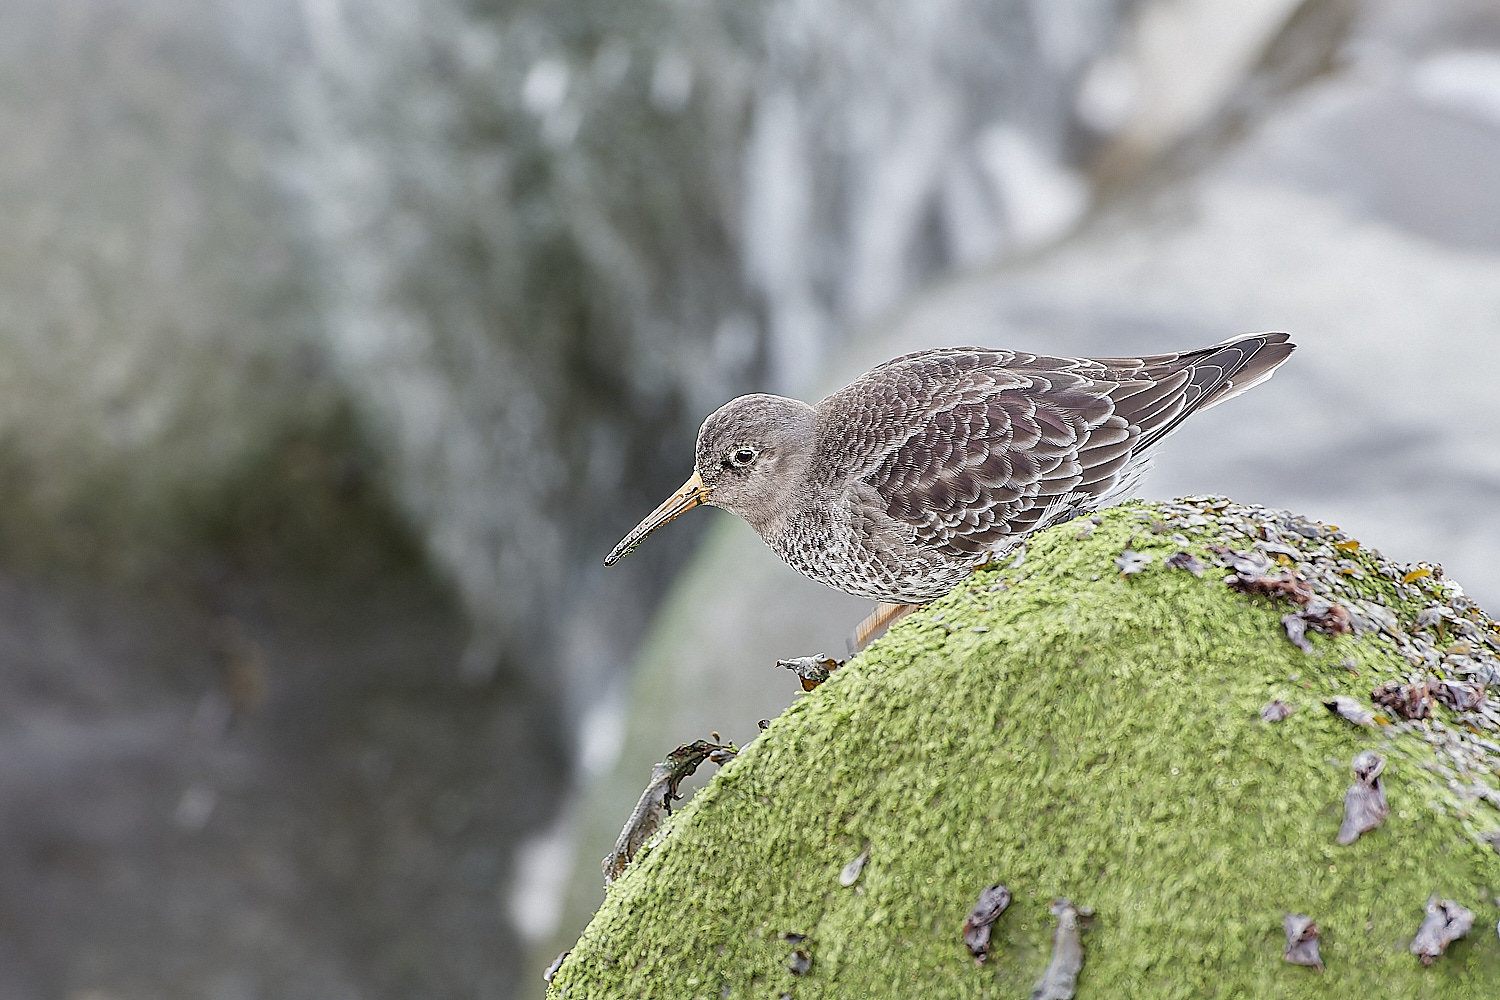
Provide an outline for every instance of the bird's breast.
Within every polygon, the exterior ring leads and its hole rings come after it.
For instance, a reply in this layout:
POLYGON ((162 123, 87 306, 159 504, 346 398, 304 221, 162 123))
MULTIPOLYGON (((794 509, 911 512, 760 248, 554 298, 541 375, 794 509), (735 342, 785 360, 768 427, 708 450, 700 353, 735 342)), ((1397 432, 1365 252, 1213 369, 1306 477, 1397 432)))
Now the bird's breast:
POLYGON ((921 603, 945 593, 970 573, 969 562, 946 559, 932 549, 920 545, 911 526, 892 521, 876 506, 848 496, 799 509, 773 532, 761 534, 767 543, 787 564, 809 578, 856 596, 897 603, 921 603))

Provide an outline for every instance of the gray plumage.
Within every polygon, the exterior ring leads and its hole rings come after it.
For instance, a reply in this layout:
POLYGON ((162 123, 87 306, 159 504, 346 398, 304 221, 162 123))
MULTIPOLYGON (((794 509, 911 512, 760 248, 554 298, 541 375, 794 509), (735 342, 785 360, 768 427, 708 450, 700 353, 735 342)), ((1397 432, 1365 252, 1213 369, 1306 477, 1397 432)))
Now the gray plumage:
POLYGON ((982 562, 1001 556, 1034 531, 1099 508, 1127 494, 1137 482, 1153 447, 1192 413, 1231 398, 1269 377, 1295 348, 1283 332, 1244 335, 1203 350, 1138 358, 1074 359, 971 347, 918 352, 882 364, 816 405, 760 393, 739 397, 712 414, 699 429, 695 477, 624 540, 605 562, 612 563, 658 526, 697 503, 717 504, 744 518, 787 563, 813 579, 852 594, 898 604, 924 603, 946 593, 982 562))

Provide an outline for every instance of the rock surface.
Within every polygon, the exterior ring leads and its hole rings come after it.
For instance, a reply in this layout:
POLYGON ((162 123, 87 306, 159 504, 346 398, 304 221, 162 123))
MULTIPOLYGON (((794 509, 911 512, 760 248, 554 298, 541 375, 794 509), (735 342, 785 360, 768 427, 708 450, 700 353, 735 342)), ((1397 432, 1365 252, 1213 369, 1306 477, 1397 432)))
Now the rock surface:
POLYGON ((1438 704, 1430 718, 1405 721, 1377 709, 1374 727, 1359 727, 1318 706, 1340 694, 1370 706, 1370 690, 1389 680, 1430 673, 1495 682, 1500 631, 1432 566, 1397 566, 1339 531, 1266 509, 1204 499, 1123 507, 1054 528, 1032 540, 1024 564, 978 571, 965 586, 907 619, 780 717, 681 810, 621 877, 551 984, 549 997, 892 995, 916 987, 950 996, 1025 995, 1047 965, 1055 897, 1095 911, 1078 985, 1079 996, 1468 996, 1500 976, 1500 942, 1484 935, 1460 940, 1426 970, 1407 951, 1426 900, 1434 893, 1490 915, 1500 858, 1484 837, 1500 826, 1493 692, 1466 713, 1438 704), (1391 818, 1347 848, 1336 844, 1351 759, 1366 749, 1382 755, 1391 818), (959 928, 978 890, 1002 880, 1016 900, 994 926, 988 963, 977 968, 964 947, 959 928), (1283 962, 1285 914, 1308 913, 1322 932, 1324 974, 1283 962), (1309 629, 1310 655, 1291 642, 1282 620, 1289 612, 1329 619, 1318 600, 1345 609, 1352 630, 1329 636, 1309 629), (1230 588, 1258 552, 1268 575, 1300 576, 1314 596, 1300 605, 1264 588, 1230 588), (839 871, 868 844, 870 859, 854 888, 839 885, 839 871), (1113 561, 1127 547, 1154 559, 1127 578, 1113 561), (1273 698, 1302 709, 1271 725, 1259 712, 1273 698), (1201 578, 1166 561, 1182 550, 1209 569, 1201 578))

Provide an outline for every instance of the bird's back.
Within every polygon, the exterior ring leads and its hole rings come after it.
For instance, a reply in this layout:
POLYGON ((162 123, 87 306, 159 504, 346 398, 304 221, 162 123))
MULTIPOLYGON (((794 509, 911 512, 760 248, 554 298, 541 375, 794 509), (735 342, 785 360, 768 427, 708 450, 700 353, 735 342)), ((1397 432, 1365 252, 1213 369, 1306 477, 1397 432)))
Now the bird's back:
MULTIPOLYGON (((851 508, 832 574, 798 564, 801 571, 846 590, 897 602, 914 603, 943 594, 986 556, 1006 550, 1032 531, 1098 508, 1131 489, 1151 449, 1193 412, 1221 402, 1266 379, 1294 350, 1284 332, 1245 335, 1198 351, 1136 358, 1076 359, 981 348, 953 348, 909 354, 881 365, 819 403, 820 429, 813 466, 818 476, 808 502, 825 503, 835 498, 851 508), (853 573, 845 564, 862 550, 872 552, 883 578, 904 564, 900 594, 870 580, 855 588, 828 577, 853 573)), ((820 559, 813 551, 792 562, 820 559)))

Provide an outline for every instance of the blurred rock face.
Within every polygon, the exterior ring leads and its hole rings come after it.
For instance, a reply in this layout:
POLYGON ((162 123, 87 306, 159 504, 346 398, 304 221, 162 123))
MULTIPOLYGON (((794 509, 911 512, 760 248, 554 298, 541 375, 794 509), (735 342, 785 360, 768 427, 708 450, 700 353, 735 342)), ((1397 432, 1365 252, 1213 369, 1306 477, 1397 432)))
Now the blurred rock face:
POLYGON ((462 608, 427 569, 420 542, 387 502, 379 459, 326 369, 303 225, 276 174, 289 142, 284 84, 273 72, 297 55, 302 25, 292 4, 21 2, 0 8, 0 586, 0 961, 0 994, 8 999, 510 996, 518 949, 502 904, 512 846, 553 806, 566 770, 547 693, 501 682, 476 692, 453 672, 467 630, 462 608))
POLYGON ((232 45, 236 26, 211 6, 171 3, 22 2, 0 10, 0 347, 0 453, 5 471, 0 496, 6 514, 0 540, 13 563, 129 568, 175 528, 184 500, 235 473, 271 437, 326 414, 330 393, 315 361, 316 329, 294 221, 270 176, 279 112, 253 66, 232 45))

